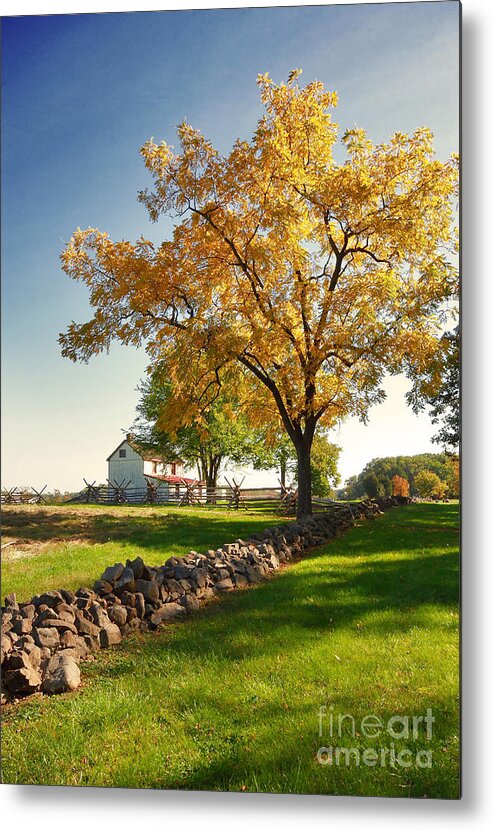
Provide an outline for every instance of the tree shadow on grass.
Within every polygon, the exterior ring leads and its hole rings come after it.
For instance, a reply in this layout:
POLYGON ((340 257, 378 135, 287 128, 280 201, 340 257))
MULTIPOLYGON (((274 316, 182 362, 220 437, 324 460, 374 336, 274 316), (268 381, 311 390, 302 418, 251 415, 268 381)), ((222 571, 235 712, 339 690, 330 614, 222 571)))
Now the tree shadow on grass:
POLYGON ((162 650, 189 657, 204 658, 208 653, 226 660, 239 661, 252 657, 275 656, 281 648, 303 649, 311 639, 319 640, 338 630, 354 627, 354 637, 398 631, 403 633, 417 626, 416 611, 425 606, 455 608, 458 600, 457 577, 457 555, 452 553, 375 564, 371 569, 337 569, 329 579, 324 573, 302 574, 286 571, 267 583, 245 591, 232 593, 215 604, 202 610, 185 623, 165 630, 158 636, 143 644, 144 651, 156 655, 162 650), (362 630, 356 630, 356 624, 362 625, 362 630))
POLYGON ((92 513, 69 508, 63 511, 35 510, 20 507, 3 511, 3 533, 5 537, 14 537, 26 542, 66 542, 72 539, 97 544, 113 542, 166 550, 169 546, 177 543, 192 549, 206 549, 262 529, 269 525, 279 523, 280 519, 273 514, 259 513, 218 515, 203 509, 195 511, 188 509, 171 513, 165 509, 148 508, 144 514, 123 513, 127 508, 102 509, 92 513))
MULTIPOLYGON (((371 567, 355 568, 352 563, 334 568, 329 577, 321 566, 327 551, 299 564, 303 573, 294 568, 253 589, 223 597, 221 603, 211 605, 183 624, 167 628, 143 643, 142 658, 166 655, 177 667, 190 663, 197 667, 197 675, 231 663, 230 677, 238 678, 238 701, 231 707, 231 690, 208 693, 199 685, 198 693, 192 676, 183 685, 184 702, 200 699, 196 716, 191 710, 190 740, 200 753, 182 774, 157 777, 154 786, 190 789, 241 789, 284 792, 357 793, 457 798, 457 760, 445 757, 445 767, 433 773, 414 770, 401 777, 388 770, 378 770, 374 775, 341 769, 324 776, 312 758, 316 750, 317 708, 321 702, 291 704, 283 711, 280 688, 278 701, 262 702, 255 712, 253 722, 271 725, 271 739, 252 742, 249 738, 250 713, 245 712, 245 698, 242 688, 246 662, 257 661, 260 667, 275 667, 279 653, 288 667, 292 661, 297 673, 305 655, 335 632, 355 628, 350 637, 363 640, 368 634, 379 637, 381 650, 386 636, 430 625, 423 618, 423 607, 455 608, 457 603, 457 554, 438 553, 371 563, 371 567), (231 743, 219 735, 215 744, 206 736, 202 746, 193 724, 203 712, 214 712, 219 731, 232 736, 231 743), (300 727, 299 731, 283 732, 284 719, 300 727), (362 632, 354 627, 361 620, 365 624, 362 632), (306 738, 306 722, 313 732, 306 738)), ((453 690, 444 689, 432 697, 415 693, 421 713, 429 706, 443 713, 441 729, 444 745, 457 728, 453 690)), ((331 694, 331 703, 336 707, 347 707, 347 693, 331 694)), ((388 649, 387 662, 393 662, 392 649, 388 649)), ((330 666, 323 666, 324 674, 330 678, 330 666)), ((356 672, 354 696, 358 696, 356 672)), ((308 662, 306 672, 315 672, 308 662)))

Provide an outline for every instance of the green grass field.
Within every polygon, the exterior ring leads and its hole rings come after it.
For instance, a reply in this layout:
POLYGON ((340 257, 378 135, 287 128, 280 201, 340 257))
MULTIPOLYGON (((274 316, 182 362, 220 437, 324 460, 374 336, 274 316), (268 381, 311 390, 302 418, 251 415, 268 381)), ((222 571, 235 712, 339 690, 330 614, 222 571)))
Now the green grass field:
POLYGON ((263 512, 235 512, 205 508, 141 507, 74 505, 75 506, 40 507, 36 506, 8 507, 3 508, 3 540, 9 544, 2 553, 2 596, 12 591, 16 592, 19 600, 26 600, 36 593, 58 587, 73 589, 94 584, 108 564, 141 556, 148 565, 161 565, 169 556, 186 554, 190 549, 203 551, 280 522, 279 517, 263 512))
MULTIPOLYGON (((5 709, 3 728, 4 782, 132 787, 233 790, 441 798, 458 798, 458 505, 419 505, 391 510, 374 522, 365 522, 254 588, 229 594, 185 621, 151 634, 135 633, 116 648, 99 654, 94 662, 82 664, 83 684, 76 693, 51 698, 38 696, 5 709), (433 736, 428 742, 421 723, 416 738, 394 738, 384 729, 377 738, 366 737, 360 720, 373 713, 386 725, 391 716, 423 716, 429 707, 434 712, 433 736), (316 759, 319 747, 332 745, 350 749, 348 765, 343 755, 324 766, 316 759), (371 767, 355 760, 364 749, 375 748, 379 761, 371 767), (391 762, 392 745, 395 754, 403 750, 407 767, 391 762), (326 707, 320 736, 320 706, 326 707), (333 716, 333 737, 329 735, 329 714, 333 716), (420 751, 431 751, 423 761, 420 751)), ((160 563, 173 552, 229 541, 267 523, 267 517, 190 510, 173 519, 174 512, 115 510, 103 510, 87 523, 86 541, 77 546, 78 555, 65 552, 68 540, 6 563, 4 592, 16 589, 25 597, 40 588, 91 582, 106 564, 138 552, 150 563, 160 563), (114 536, 106 542, 89 529, 98 527, 114 536)))

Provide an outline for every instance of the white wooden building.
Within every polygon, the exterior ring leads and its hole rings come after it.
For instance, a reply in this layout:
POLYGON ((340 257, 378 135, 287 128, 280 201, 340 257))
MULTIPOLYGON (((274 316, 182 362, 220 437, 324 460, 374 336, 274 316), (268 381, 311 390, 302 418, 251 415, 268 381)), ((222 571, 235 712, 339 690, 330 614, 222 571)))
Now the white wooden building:
POLYGON ((149 479, 155 483, 157 479, 163 483, 163 487, 178 486, 182 481, 191 482, 192 480, 184 476, 184 468, 183 461, 178 458, 172 460, 164 459, 140 445, 131 434, 127 434, 125 439, 117 446, 107 459, 108 465, 108 482, 113 483, 130 483, 129 487, 134 488, 145 489, 149 479))

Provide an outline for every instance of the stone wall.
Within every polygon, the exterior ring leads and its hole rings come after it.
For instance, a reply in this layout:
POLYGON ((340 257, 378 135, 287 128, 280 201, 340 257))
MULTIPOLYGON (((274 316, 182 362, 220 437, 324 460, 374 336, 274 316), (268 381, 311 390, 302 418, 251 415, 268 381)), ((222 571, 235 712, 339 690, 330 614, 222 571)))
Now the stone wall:
POLYGON ((299 557, 308 550, 326 543, 352 525, 357 518, 373 518, 382 510, 411 501, 401 497, 390 497, 331 509, 295 522, 267 529, 244 540, 240 539, 204 553, 190 551, 185 557, 171 557, 160 567, 147 566, 140 557, 108 567, 91 589, 46 591, 25 603, 18 603, 15 594, 7 596, 2 611, 2 689, 6 699, 13 699, 39 691, 52 694, 76 689, 80 683, 79 663, 90 658, 95 652, 118 643, 134 630, 154 630, 169 621, 180 620, 217 595, 260 582, 293 558, 299 557))

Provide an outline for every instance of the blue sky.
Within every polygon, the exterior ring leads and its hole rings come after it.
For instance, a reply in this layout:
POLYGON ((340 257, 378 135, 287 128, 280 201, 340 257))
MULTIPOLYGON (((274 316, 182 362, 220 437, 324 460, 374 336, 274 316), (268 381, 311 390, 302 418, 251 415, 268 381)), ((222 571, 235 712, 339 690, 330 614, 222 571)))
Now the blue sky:
MULTIPOLYGON (((3 18, 2 189, 2 483, 8 486, 27 484, 73 489, 85 478, 103 480, 106 474, 105 460, 133 419, 137 397, 135 388, 147 365, 145 352, 118 347, 84 365, 75 365, 60 356, 56 337, 71 320, 87 320, 89 309, 84 288, 70 281, 61 270, 58 255, 76 227, 98 226, 115 238, 134 239, 142 233, 158 242, 169 230, 165 222, 152 226, 135 196, 148 182, 138 150, 150 136, 173 143, 175 125, 185 117, 225 152, 237 136, 249 138, 261 113, 255 81, 257 73, 268 71, 275 80, 284 80, 293 67, 303 67, 303 80, 319 79, 340 95, 336 118, 343 130, 356 124, 366 127, 374 141, 385 140, 394 130, 409 131, 425 123, 435 132, 437 156, 445 158, 458 148, 458 3, 445 1, 395 4, 17 17, 3 18)), ((359 471, 374 456, 437 450, 430 442, 433 429, 426 414, 416 418, 404 403, 405 380, 391 379, 386 403, 373 409, 368 427, 350 420, 333 437, 343 448, 340 467, 344 478, 359 471)))

